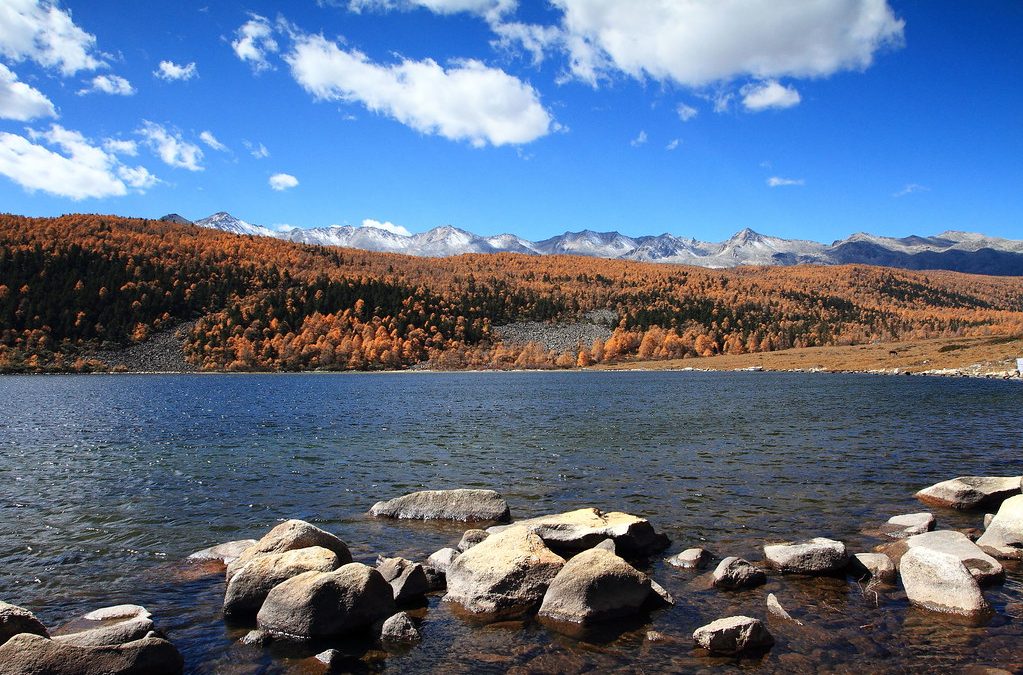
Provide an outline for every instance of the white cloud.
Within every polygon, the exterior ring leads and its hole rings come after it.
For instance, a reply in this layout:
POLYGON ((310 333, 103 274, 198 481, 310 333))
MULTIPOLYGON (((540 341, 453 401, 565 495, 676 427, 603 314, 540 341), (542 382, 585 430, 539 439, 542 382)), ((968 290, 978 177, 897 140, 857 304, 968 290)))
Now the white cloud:
POLYGON ((766 182, 769 187, 800 186, 805 185, 805 179, 793 179, 773 176, 768 178, 766 182))
POLYGON ((26 121, 41 117, 58 117, 52 102, 38 90, 25 83, 19 81, 16 74, 0 63, 0 118, 21 121, 26 121))
POLYGON ((108 138, 103 140, 103 147, 108 153, 132 156, 136 156, 138 151, 136 142, 131 140, 124 140, 108 138))
POLYGON ((183 168, 193 171, 202 171, 203 167, 199 163, 203 157, 202 150, 196 145, 183 140, 180 133, 169 131, 163 126, 144 119, 143 125, 137 132, 152 151, 157 154, 164 163, 176 168, 183 168))
POLYGON ((724 113, 728 111, 735 94, 724 91, 720 91, 712 97, 713 109, 714 113, 724 113))
POLYGON ((122 77, 114 75, 98 75, 91 80, 90 87, 84 88, 78 91, 79 96, 92 93, 103 93, 114 95, 130 96, 135 94, 136 90, 132 86, 128 80, 122 77))
POLYGON ((747 110, 756 112, 768 109, 783 109, 792 107, 800 103, 801 99, 800 94, 793 88, 785 86, 774 80, 745 85, 740 91, 743 96, 743 105, 747 110))
POLYGON ((645 130, 641 130, 636 137, 629 142, 632 147, 637 147, 643 145, 648 141, 648 137, 645 130))
POLYGON ((297 36, 293 50, 285 57, 297 82, 317 99, 360 102, 369 110, 386 115, 422 133, 436 134, 452 140, 467 140, 476 147, 527 143, 547 134, 556 126, 533 87, 499 69, 491 68, 476 60, 458 61, 446 70, 431 59, 420 61, 405 59, 395 65, 378 65, 356 50, 346 51, 319 35, 297 36))
POLYGON ((378 11, 401 10, 406 11, 419 8, 426 9, 438 14, 450 14, 466 12, 485 17, 498 17, 514 10, 517 5, 517 0, 349 0, 348 7, 350 11, 358 13, 364 10, 378 11))
POLYGON ((269 53, 274 53, 278 51, 278 45, 273 36, 273 28, 265 17, 250 13, 251 18, 236 31, 236 39, 230 43, 238 58, 249 63, 257 73, 272 68, 265 56, 269 53))
POLYGON ((411 236, 411 232, 404 227, 399 225, 396 225, 388 221, 382 222, 372 219, 364 219, 361 224, 361 227, 366 228, 374 228, 384 230, 402 236, 411 236))
POLYGON ((69 11, 60 10, 57 0, 4 0, 0 5, 0 54, 14 61, 31 60, 46 68, 58 68, 63 75, 68 76, 83 70, 94 70, 106 65, 95 49, 96 38, 74 24, 69 11))
POLYGON ((78 132, 54 124, 45 132, 29 131, 29 138, 0 131, 0 172, 31 192, 38 190, 75 200, 126 195, 130 186, 142 192, 156 183, 157 179, 143 167, 128 167, 120 163, 116 156, 94 145, 78 132), (53 151, 34 141, 40 141, 57 148, 60 152, 53 151))
POLYGON ((897 19, 885 0, 716 0, 689 0, 683 3, 664 0, 551 0, 564 14, 562 26, 574 76, 595 85, 601 77, 618 71, 634 77, 673 82, 694 88, 745 76, 767 79, 781 77, 823 77, 842 70, 868 68, 879 48, 902 44, 904 21, 897 19))
POLYGON ((563 36, 561 29, 556 26, 495 21, 491 23, 491 28, 498 38, 491 43, 496 48, 510 49, 519 47, 530 54, 534 65, 542 64, 546 52, 562 42, 563 36))
POLYGON ((243 140, 243 144, 249 151, 252 156, 257 159, 263 159, 269 157, 270 153, 263 143, 253 143, 247 140, 243 140))
POLYGON ((680 139, 675 138, 671 141, 665 146, 665 150, 670 151, 674 151, 679 147, 681 143, 680 139))
POLYGON ((276 191, 282 191, 296 187, 299 183, 298 179, 292 175, 284 173, 278 173, 271 176, 268 181, 271 188, 276 191))
POLYGON ((208 130, 204 130, 199 135, 200 140, 212 149, 219 151, 226 151, 227 147, 222 143, 208 130))
POLYGON ((197 68, 196 63, 192 62, 185 65, 180 65, 168 60, 164 60, 160 62, 157 70, 153 72, 154 76, 167 81, 188 80, 197 76, 197 68))
POLYGON ((929 191, 929 188, 919 184, 911 183, 906 185, 899 191, 893 194, 895 198, 906 196, 918 192, 924 192, 929 191))
POLYGON ((698 115, 698 109, 683 103, 681 103, 676 107, 676 111, 681 121, 686 122, 690 121, 698 115))

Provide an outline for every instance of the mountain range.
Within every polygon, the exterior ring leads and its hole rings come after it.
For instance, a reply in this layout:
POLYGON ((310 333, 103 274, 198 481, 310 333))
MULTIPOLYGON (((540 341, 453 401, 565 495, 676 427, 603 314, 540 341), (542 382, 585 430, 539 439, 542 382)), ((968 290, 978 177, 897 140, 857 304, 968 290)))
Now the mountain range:
MULTIPOLYGON (((858 233, 830 244, 765 236, 747 228, 723 242, 706 242, 667 234, 630 237, 617 232, 571 231, 536 243, 508 233, 486 237, 450 226, 441 226, 422 233, 406 235, 375 227, 334 226, 308 229, 296 228, 275 230, 243 221, 224 211, 193 222, 198 226, 244 235, 265 236, 307 244, 345 247, 426 257, 442 257, 471 253, 509 252, 536 255, 560 254, 725 268, 747 265, 759 266, 865 264, 918 270, 933 269, 1006 276, 1023 276, 1023 241, 991 237, 974 233, 947 231, 934 236, 894 238, 858 233)), ((160 219, 182 223, 192 222, 176 214, 170 214, 160 219)))

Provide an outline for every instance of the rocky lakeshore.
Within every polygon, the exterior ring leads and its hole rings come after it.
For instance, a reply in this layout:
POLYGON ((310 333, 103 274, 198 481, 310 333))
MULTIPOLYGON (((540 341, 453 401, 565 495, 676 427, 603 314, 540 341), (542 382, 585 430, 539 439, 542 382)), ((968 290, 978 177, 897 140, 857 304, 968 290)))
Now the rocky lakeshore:
MULTIPOLYGON (((907 597, 910 617, 917 623, 932 615, 965 627, 1020 620, 1019 607, 994 605, 985 594, 1007 582, 1005 568, 1023 561, 1023 500, 1020 477, 960 476, 920 490, 915 499, 936 511, 974 514, 978 526, 964 531, 939 528, 941 516, 930 512, 898 514, 865 530, 877 542, 873 550, 850 550, 842 540, 810 534, 792 541, 759 543, 760 555, 748 560, 729 551, 689 548, 665 559, 670 574, 684 580, 685 595, 665 590, 679 578, 654 580, 646 570, 672 546, 668 538, 644 517, 590 508, 515 520, 513 508, 496 491, 479 489, 436 490, 405 494, 372 506, 368 515, 382 524, 439 520, 465 525, 459 540, 419 561, 380 551, 374 563, 354 561, 350 541, 297 518, 277 524, 258 538, 219 543, 189 556, 190 575, 224 574, 223 615, 230 626, 249 626, 240 641, 253 649, 268 649, 304 672, 342 672, 372 668, 390 653, 406 653, 431 640, 431 597, 439 597, 461 620, 477 626, 503 626, 502 630, 542 630, 585 642, 627 626, 643 626, 659 613, 691 606, 705 590, 734 597, 733 610, 698 627, 688 638, 647 630, 646 642, 690 653, 691 662, 709 668, 737 663, 779 669, 814 666, 814 655, 792 651, 793 637, 827 630, 798 599, 814 588, 827 596, 829 584, 853 582, 876 600, 879 614, 887 598, 907 597), (770 579, 774 593, 763 590, 770 579)), ((163 633, 148 610, 135 604, 101 608, 52 630, 30 612, 12 604, 0 603, 0 673, 179 673, 199 666, 185 663, 175 646, 173 632, 163 633)), ((520 671, 536 672, 559 668, 542 661, 520 671)), ((1022 662, 1002 664, 1010 669, 984 672, 1013 672, 1022 662)))

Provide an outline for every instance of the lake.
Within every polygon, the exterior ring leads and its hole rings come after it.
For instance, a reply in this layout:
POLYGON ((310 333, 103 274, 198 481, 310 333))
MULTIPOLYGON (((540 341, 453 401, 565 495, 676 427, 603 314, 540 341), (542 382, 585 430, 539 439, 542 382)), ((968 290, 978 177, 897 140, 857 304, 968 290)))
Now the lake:
MULTIPOLYGON (((576 672, 619 669, 675 673, 731 664, 762 672, 816 670, 891 672, 948 670, 976 664, 1023 670, 1023 568, 1013 562, 1004 583, 984 589, 997 614, 979 627, 911 607, 898 586, 870 592, 851 580, 770 577, 767 586, 730 594, 710 588, 706 572, 673 569, 662 559, 691 546, 706 546, 718 559, 733 554, 761 561, 764 542, 824 536, 845 540, 851 552, 869 551, 881 541, 869 531, 893 515, 926 510, 911 495, 924 486, 960 475, 1010 475, 1023 473, 1022 388, 1018 382, 799 373, 563 372, 555 373, 420 373, 321 375, 150 375, 0 377, 0 599, 29 608, 50 628, 96 607, 128 602, 145 605, 185 657, 187 671, 196 673, 305 672, 302 651, 241 645, 249 626, 225 625, 222 618, 223 576, 203 574, 181 562, 191 552, 222 541, 260 536, 282 519, 303 518, 342 537, 358 561, 372 564, 378 553, 420 559, 458 541, 464 526, 375 520, 365 514, 373 502, 420 489, 491 487, 507 497, 515 518, 592 506, 644 516, 673 540, 670 548, 644 568, 677 598, 677 606, 581 639, 556 634, 530 621, 477 625, 456 618, 436 594, 421 611, 423 643, 405 652, 390 654, 349 645, 352 668, 398 672, 576 672), (805 626, 767 620, 778 644, 763 657, 739 661, 702 657, 692 650, 692 630, 735 612, 765 619, 769 591, 805 626), (647 640, 651 629, 666 639, 647 640)), ((983 514, 935 510, 941 528, 981 527, 983 514)))

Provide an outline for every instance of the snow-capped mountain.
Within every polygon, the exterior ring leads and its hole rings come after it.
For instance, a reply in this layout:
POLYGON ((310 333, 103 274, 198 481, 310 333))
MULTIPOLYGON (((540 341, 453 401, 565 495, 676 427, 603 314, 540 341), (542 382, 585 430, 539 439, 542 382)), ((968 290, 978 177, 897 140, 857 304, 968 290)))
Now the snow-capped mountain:
MULTIPOLYGON (((244 235, 268 236, 306 244, 345 247, 426 257, 444 257, 469 253, 492 253, 509 252, 536 255, 562 254, 727 268, 745 265, 770 266, 804 264, 868 264, 911 269, 941 269, 993 275, 1023 275, 1023 241, 996 238, 974 233, 947 231, 935 236, 895 238, 859 233, 831 244, 766 236, 745 228, 724 242, 705 242, 668 234, 630 238, 617 232, 572 231, 538 242, 532 242, 512 234, 484 237, 450 226, 443 226, 421 233, 406 235, 371 226, 335 226, 309 229, 295 228, 279 231, 245 222, 221 212, 195 222, 199 226, 244 235)), ((175 213, 162 218, 175 222, 189 222, 175 213)))

